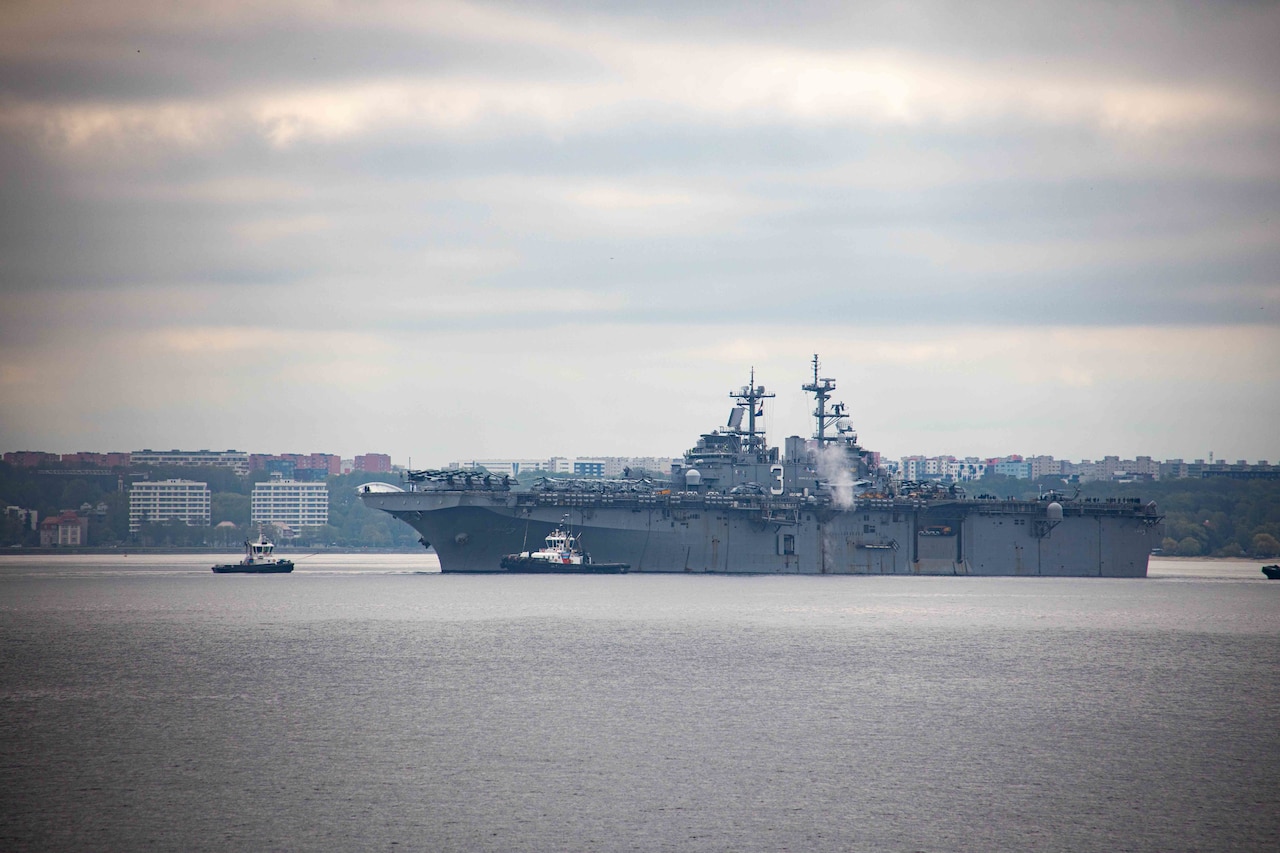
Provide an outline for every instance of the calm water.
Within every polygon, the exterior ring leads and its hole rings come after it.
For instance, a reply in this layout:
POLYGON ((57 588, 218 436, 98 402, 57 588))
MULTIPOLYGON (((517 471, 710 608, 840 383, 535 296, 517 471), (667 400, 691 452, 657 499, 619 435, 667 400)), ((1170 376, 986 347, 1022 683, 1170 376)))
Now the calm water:
POLYGON ((1148 580, 637 576, 444 576, 436 573, 428 555, 312 557, 291 576, 213 576, 210 557, 0 557, 0 849, 809 850, 1277 850, 1280 839, 1280 583, 1263 580, 1256 563, 1155 561, 1148 580))

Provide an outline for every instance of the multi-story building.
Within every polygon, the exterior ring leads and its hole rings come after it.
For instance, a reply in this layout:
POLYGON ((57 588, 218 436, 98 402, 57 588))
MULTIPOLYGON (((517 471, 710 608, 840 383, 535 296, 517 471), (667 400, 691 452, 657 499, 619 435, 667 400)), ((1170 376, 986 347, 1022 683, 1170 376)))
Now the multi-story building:
POLYGON ((1266 459, 1250 465, 1246 460, 1239 460, 1233 464, 1221 460, 1215 461, 1211 458, 1207 464, 1203 459, 1186 466, 1186 476, 1194 478, 1225 477, 1236 479, 1280 479, 1280 466, 1273 466, 1266 459))
POLYGON ((269 524, 294 529, 320 527, 328 524, 328 491, 324 482, 288 480, 273 480, 256 484, 251 497, 251 522, 255 524, 269 524))
POLYGON ((548 459, 480 459, 449 463, 449 468, 456 470, 472 470, 482 467, 490 473, 514 477, 532 471, 541 471, 557 474, 571 474, 584 477, 621 477, 641 471, 669 476, 674 465, 682 460, 665 457, 552 457, 548 459))
POLYGON ((317 453, 308 454, 281 454, 280 458, 293 462, 297 479, 323 480, 328 476, 341 474, 341 457, 335 454, 317 453))
POLYGON ((612 477, 623 476, 629 470, 633 476, 638 472, 658 473, 665 476, 670 475, 674 465, 681 464, 683 460, 669 457, 605 457, 605 477, 612 477))
POLYGON ((25 508, 14 505, 4 507, 4 515, 7 517, 16 518, 22 526, 33 531, 38 531, 39 515, 38 510, 25 508))
POLYGON ((903 480, 913 482, 917 482, 923 479, 924 475, 925 459, 924 455, 912 455, 901 459, 899 472, 903 480))
POLYGON ((543 469, 552 473, 563 474, 569 474, 573 473, 573 465, 576 459, 568 457, 552 457, 543 463, 543 469))
POLYGON ((354 456, 354 471, 377 473, 390 473, 392 469, 391 458, 388 454, 373 453, 354 456))
POLYGON ((211 518, 211 494, 207 483, 178 479, 170 479, 162 481, 140 481, 133 484, 130 490, 130 532, 137 532, 143 524, 171 520, 179 520, 191 526, 209 526, 211 518))
POLYGON ((1139 456, 1135 459, 1123 460, 1116 456, 1106 456, 1100 461, 1083 460, 1077 464, 1063 460, 1060 464, 1059 471, 1061 475, 1073 477, 1081 482, 1105 480, 1161 479, 1163 465, 1154 461, 1148 456, 1139 456))
POLYGON ((605 473, 605 464, 604 460, 598 459, 575 459, 573 463, 573 472, 575 476, 584 477, 603 477, 605 473))
POLYGON ((547 460, 543 459, 477 459, 463 462, 453 462, 448 465, 449 469, 468 471, 482 468, 492 474, 514 477, 518 476, 522 471, 547 470, 547 460))
POLYGON ((964 482, 982 479, 987 473, 987 463, 975 457, 968 457, 963 460, 949 460, 942 470, 943 478, 958 482, 964 482))
POLYGON ((49 464, 57 464, 61 461, 59 454, 39 451, 18 451, 14 452, 5 452, 2 457, 4 462, 17 467, 26 467, 37 468, 49 464))
POLYGON ((249 454, 233 450, 221 451, 200 450, 196 451, 155 451, 147 449, 139 451, 133 451, 130 455, 131 465, 206 467, 223 467, 232 468, 238 474, 247 474, 249 470, 249 454))
POLYGON ((1062 474, 1061 463, 1052 456, 1045 456, 1041 455, 1032 457, 1027 460, 1031 466, 1031 479, 1037 479, 1043 476, 1056 476, 1062 474))
POLYGON ((1121 470, 1127 478, 1151 480, 1156 480, 1160 478, 1160 463, 1153 461, 1150 456, 1138 456, 1132 460, 1122 460, 1119 465, 1119 471, 1112 476, 1118 476, 1121 470))
POLYGON ((297 472, 296 463, 290 459, 282 458, 268 458, 261 468, 271 475, 273 479, 282 480, 307 479, 315 479, 310 477, 300 478, 296 476, 297 472))
POLYGON ((64 467, 77 468, 105 468, 128 467, 131 463, 131 454, 123 452, 112 452, 104 453, 81 451, 61 455, 61 462, 64 467))
POLYGON ((41 547, 60 546, 80 546, 88 544, 88 517, 78 514, 73 510, 63 510, 58 516, 45 519, 39 526, 41 547))
POLYGON ((991 472, 997 475, 1011 477, 1019 479, 1029 479, 1032 475, 1032 463, 1018 458, 1007 458, 995 462, 991 472))
POLYGON ((900 468, 903 478, 908 481, 974 479, 978 475, 979 465, 985 472, 985 462, 972 457, 960 462, 953 456, 924 457, 920 454, 902 458, 900 468))
POLYGON ((333 454, 317 453, 304 454, 287 453, 283 454, 249 454, 249 470, 253 471, 262 470, 281 475, 286 479, 322 480, 331 475, 343 474, 341 457, 333 454))

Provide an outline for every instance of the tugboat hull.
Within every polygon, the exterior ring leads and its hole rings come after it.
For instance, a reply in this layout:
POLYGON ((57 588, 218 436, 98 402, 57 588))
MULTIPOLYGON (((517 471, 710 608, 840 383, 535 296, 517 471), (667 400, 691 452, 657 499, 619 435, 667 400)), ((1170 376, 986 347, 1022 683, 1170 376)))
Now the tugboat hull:
POLYGON ((509 554, 500 561, 501 568, 511 573, 548 574, 625 574, 631 566, 626 563, 590 563, 568 564, 525 558, 509 554))
POLYGON ((292 573, 294 566, 292 561, 283 560, 273 564, 251 565, 236 564, 218 565, 212 567, 212 571, 219 574, 230 573, 265 574, 292 573))

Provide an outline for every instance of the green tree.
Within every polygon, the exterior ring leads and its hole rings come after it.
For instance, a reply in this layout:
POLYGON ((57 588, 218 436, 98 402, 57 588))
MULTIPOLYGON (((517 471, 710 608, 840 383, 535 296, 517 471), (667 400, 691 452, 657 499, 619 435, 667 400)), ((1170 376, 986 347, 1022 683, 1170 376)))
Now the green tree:
POLYGON ((1256 557, 1270 558, 1280 555, 1280 540, 1270 534, 1264 533, 1259 533, 1253 537, 1252 544, 1252 554, 1256 557))
POLYGON ((217 547, 224 548, 239 547, 246 537, 245 529, 238 527, 221 527, 216 524, 211 529, 211 544, 217 547))
POLYGON ((5 515, 0 517, 0 546, 23 545, 25 529, 20 519, 13 516, 5 515))
POLYGON ((84 503, 96 503, 102 494, 102 490, 84 479, 76 478, 66 483, 61 492, 59 502, 60 508, 71 509, 77 509, 84 503))
POLYGON ((246 528, 250 523, 251 498, 247 495, 230 492, 219 492, 211 495, 211 523, 216 526, 220 522, 229 521, 235 524, 240 528, 246 528))
POLYGON ((366 544, 372 547, 388 547, 391 543, 391 538, 383 527, 375 523, 366 523, 362 528, 360 532, 360 536, 362 544, 366 544))
POLYGON ((93 518, 88 525, 88 545, 97 547, 114 543, 119 541, 120 537, 116 530, 106 521, 100 522, 93 518))
POLYGON ((1188 536, 1180 541, 1177 546, 1177 556, 1200 556, 1203 552, 1203 547, 1198 539, 1188 536))

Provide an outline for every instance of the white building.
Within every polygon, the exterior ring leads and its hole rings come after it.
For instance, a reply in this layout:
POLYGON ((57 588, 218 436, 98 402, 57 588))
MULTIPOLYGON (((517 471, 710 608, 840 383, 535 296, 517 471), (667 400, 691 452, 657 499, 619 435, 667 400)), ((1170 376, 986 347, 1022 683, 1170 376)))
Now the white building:
POLYGON ((1031 479, 1037 479, 1043 476, 1059 476, 1062 472, 1062 466, 1060 460, 1055 460, 1053 456, 1040 455, 1032 457, 1028 460, 1031 464, 1031 479))
POLYGON ((18 519, 21 525, 35 531, 39 529, 39 516, 38 511, 21 507, 14 505, 4 507, 4 515, 18 519))
POLYGON ((273 480, 255 484, 251 499, 251 522, 255 524, 271 524, 294 529, 328 525, 328 495, 326 483, 321 482, 284 480, 273 480))
POLYGON ((211 493, 206 483, 177 479, 160 481, 140 481, 133 484, 130 490, 130 512, 129 531, 135 533, 143 524, 174 519, 195 526, 209 526, 211 517, 211 493))
POLYGON ((1005 458, 995 462, 993 474, 1020 479, 1031 479, 1034 465, 1029 461, 1013 458, 1005 458))
POLYGON ((474 470, 481 467, 492 474, 516 477, 534 471, 585 476, 622 477, 627 470, 653 472, 670 476, 673 464, 679 464, 681 460, 667 457, 557 457, 546 459, 530 459, 494 458, 450 462, 448 468, 452 470, 474 470))
POLYGON ((534 470, 546 470, 547 460, 543 459, 478 459, 466 461, 449 463, 448 468, 467 471, 482 468, 494 475, 516 477, 522 472, 534 470))
POLYGON ((571 457, 552 457, 547 461, 545 470, 552 473, 563 474, 573 474, 575 458, 571 457))
POLYGON ((130 465, 227 467, 233 469, 238 474, 247 474, 249 470, 249 453, 232 450, 222 451, 211 451, 207 450, 191 451, 172 450, 168 451, 154 451, 148 449, 130 452, 130 465))
POLYGON ((640 472, 655 473, 667 476, 671 474, 673 463, 681 464, 684 460, 668 457, 600 457, 599 461, 603 461, 603 477, 622 477, 629 470, 634 477, 640 472))

